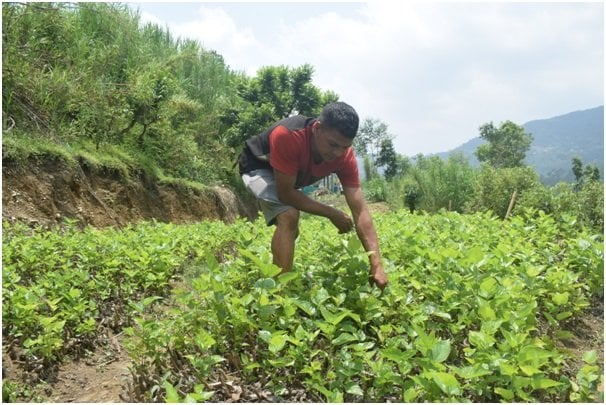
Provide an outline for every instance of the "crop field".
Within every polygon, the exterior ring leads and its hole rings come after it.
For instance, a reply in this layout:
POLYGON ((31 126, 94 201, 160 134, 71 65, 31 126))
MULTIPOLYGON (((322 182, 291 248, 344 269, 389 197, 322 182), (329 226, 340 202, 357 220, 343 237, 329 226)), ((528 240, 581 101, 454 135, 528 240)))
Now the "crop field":
POLYGON ((368 260, 355 234, 340 235, 327 220, 304 216, 297 244, 294 271, 281 275, 271 261, 270 242, 273 229, 261 222, 203 222, 189 226, 150 222, 119 229, 78 229, 71 225, 60 231, 31 230, 19 225, 3 224, 3 351, 18 354, 25 367, 42 379, 52 366, 99 344, 98 336, 105 327, 124 334, 132 366, 127 399, 139 402, 229 401, 330 402, 602 402, 603 356, 598 344, 580 353, 567 349, 566 342, 574 337, 575 327, 594 302, 603 300, 603 238, 578 227, 573 217, 557 222, 549 216, 539 214, 511 217, 506 222, 486 214, 463 215, 446 212, 434 215, 412 214, 403 211, 376 214, 374 218, 390 283, 383 293, 368 282, 368 260))

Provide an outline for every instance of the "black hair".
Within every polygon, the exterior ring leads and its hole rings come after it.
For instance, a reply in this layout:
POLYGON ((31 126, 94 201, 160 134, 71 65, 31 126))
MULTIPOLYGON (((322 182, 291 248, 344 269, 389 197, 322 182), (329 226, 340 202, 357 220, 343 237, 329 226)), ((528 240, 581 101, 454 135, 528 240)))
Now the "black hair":
POLYGON ((343 102, 334 102, 326 105, 323 109, 319 117, 319 122, 327 127, 338 130, 341 134, 350 139, 354 139, 357 133, 359 122, 359 118, 357 113, 353 107, 343 102))

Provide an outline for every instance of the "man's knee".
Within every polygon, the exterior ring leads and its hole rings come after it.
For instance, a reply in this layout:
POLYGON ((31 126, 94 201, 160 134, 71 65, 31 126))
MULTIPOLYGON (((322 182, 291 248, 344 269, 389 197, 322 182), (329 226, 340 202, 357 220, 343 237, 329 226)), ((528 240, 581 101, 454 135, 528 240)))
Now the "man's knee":
POLYGON ((283 212, 276 217, 277 226, 287 231, 293 233, 297 237, 299 233, 299 229, 298 224, 300 215, 299 210, 292 208, 283 212))

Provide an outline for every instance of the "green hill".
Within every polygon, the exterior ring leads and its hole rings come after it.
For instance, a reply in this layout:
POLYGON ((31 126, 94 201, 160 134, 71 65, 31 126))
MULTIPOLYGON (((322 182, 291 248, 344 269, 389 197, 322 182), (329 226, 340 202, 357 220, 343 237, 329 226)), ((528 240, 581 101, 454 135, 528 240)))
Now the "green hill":
MULTIPOLYGON (((604 105, 590 109, 577 111, 546 119, 539 119, 527 122, 523 126, 526 132, 533 134, 533 142, 526 158, 526 162, 538 172, 543 183, 551 185, 561 181, 570 182, 574 181, 574 176, 571 169, 571 160, 575 157, 580 158, 584 164, 590 164, 598 166, 603 176, 604 164, 604 105)), ((484 141, 477 137, 448 152, 440 153, 439 156, 444 157, 456 152, 462 152, 474 164, 479 164, 474 152, 484 141)))

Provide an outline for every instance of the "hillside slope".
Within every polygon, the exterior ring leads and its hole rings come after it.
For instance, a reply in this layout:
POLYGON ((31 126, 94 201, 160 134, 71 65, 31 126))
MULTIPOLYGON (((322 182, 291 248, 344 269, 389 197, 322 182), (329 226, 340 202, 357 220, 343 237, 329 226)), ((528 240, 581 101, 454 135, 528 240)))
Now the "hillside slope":
MULTIPOLYGON (((534 139, 526 158, 527 164, 536 170, 544 183, 552 185, 560 181, 573 182, 574 178, 571 168, 571 161, 574 156, 580 158, 584 164, 598 165, 603 177, 604 169, 604 105, 595 108, 573 112, 547 119, 532 120, 523 125, 526 132, 532 134, 534 139)), ((474 152, 484 141, 477 137, 448 152, 437 154, 445 159, 452 153, 461 152, 470 159, 473 164, 479 164, 474 152)))
POLYGON ((55 158, 31 159, 25 163, 18 164, 10 158, 4 158, 2 170, 2 220, 23 222, 31 226, 53 227, 61 224, 66 219, 76 220, 81 225, 90 225, 98 227, 117 226, 153 219, 161 222, 188 223, 206 219, 233 221, 239 216, 256 217, 256 207, 248 201, 244 201, 228 188, 214 187, 204 191, 174 185, 160 184, 142 172, 128 178, 115 171, 102 169, 94 170, 85 163, 73 167, 55 158))

